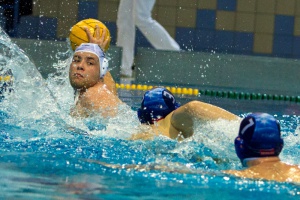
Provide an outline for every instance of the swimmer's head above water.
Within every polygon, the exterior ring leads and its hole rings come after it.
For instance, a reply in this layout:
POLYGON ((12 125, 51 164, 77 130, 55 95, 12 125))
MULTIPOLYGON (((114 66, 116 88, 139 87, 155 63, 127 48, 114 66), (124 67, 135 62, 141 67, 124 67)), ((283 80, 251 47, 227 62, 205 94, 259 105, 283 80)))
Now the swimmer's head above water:
POLYGON ((105 57, 105 54, 97 44, 87 43, 83 43, 76 49, 74 53, 72 62, 70 66, 69 72, 69 76, 70 82, 73 88, 77 90, 87 89, 97 84, 104 76, 107 72, 108 66, 108 61, 105 57))
POLYGON ((245 161, 249 159, 253 159, 261 157, 265 157, 278 156, 283 148, 283 140, 281 137, 280 126, 277 120, 271 115, 264 113, 253 113, 244 118, 241 123, 238 136, 235 140, 235 147, 237 155, 240 159, 244 166, 245 161))
POLYGON ((145 92, 141 105, 141 108, 138 109, 138 117, 141 123, 152 124, 156 121, 157 121, 164 118, 170 113, 176 109, 181 105, 176 102, 174 95, 168 90, 167 89, 158 87, 145 92))
POLYGON ((84 52, 91 53, 97 56, 99 60, 101 69, 100 70, 100 75, 101 79, 106 73, 108 69, 108 60, 106 59, 105 54, 101 48, 96 44, 90 43, 83 43, 78 47, 77 47, 74 53, 75 55, 78 52, 84 52))

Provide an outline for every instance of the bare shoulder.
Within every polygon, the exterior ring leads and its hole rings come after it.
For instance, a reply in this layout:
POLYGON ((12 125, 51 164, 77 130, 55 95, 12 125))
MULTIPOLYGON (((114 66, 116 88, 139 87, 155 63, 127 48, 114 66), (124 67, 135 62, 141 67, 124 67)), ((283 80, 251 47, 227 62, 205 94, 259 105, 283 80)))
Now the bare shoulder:
POLYGON ((294 165, 290 165, 280 162, 280 163, 269 165, 267 162, 267 165, 263 164, 258 165, 247 168, 243 170, 228 170, 222 171, 226 174, 230 174, 238 177, 254 179, 259 179, 272 180, 280 182, 287 182, 300 183, 300 169, 299 167, 294 165))
POLYGON ((123 103, 122 102, 118 97, 117 95, 116 95, 107 88, 106 88, 105 84, 100 84, 90 88, 82 95, 79 98, 77 107, 79 106, 87 112, 92 114, 99 113, 103 116, 108 116, 113 117, 111 116, 116 116, 118 110, 118 106, 123 103))
POLYGON ((163 137, 165 137, 175 139, 169 133, 169 131, 170 127, 166 127, 166 126, 159 123, 165 119, 158 121, 158 124, 151 125, 147 125, 141 124, 138 129, 139 129, 137 133, 132 135, 129 139, 132 140, 151 140, 158 136, 163 137))
POLYGON ((296 182, 300 183, 300 166, 294 165, 292 165, 286 164, 286 169, 287 167, 286 173, 287 171, 287 176, 292 178, 293 182, 296 182))
POLYGON ((115 82, 110 72, 107 72, 104 77, 104 83, 107 87, 113 94, 117 95, 116 83, 115 82))
POLYGON ((153 127, 151 125, 147 125, 141 124, 137 129, 137 133, 135 133, 128 139, 131 140, 150 140, 155 139, 153 138, 157 135, 156 134, 153 127))
POLYGON ((137 133, 132 135, 129 139, 130 140, 153 140, 155 136, 153 133, 145 132, 141 132, 143 133, 137 133))
POLYGON ((225 173, 223 174, 235 175, 233 176, 242 177, 246 177, 243 175, 248 173, 243 170, 225 170, 221 172, 225 173))
POLYGON ((100 102, 106 99, 109 99, 113 101, 115 99, 119 99, 117 95, 114 93, 115 92, 110 90, 112 89, 105 84, 98 84, 93 87, 89 88, 87 92, 86 91, 86 95, 89 100, 93 100, 100 101, 100 102))

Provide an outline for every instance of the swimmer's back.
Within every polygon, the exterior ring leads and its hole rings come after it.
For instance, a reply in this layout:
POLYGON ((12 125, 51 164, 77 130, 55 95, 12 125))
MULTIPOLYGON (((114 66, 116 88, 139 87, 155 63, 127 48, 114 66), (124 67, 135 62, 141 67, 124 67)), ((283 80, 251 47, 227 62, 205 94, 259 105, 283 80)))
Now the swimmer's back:
POLYGON ((233 170, 224 171, 225 173, 234 175, 239 177, 255 179, 259 179, 272 180, 280 182, 295 182, 300 183, 300 170, 299 166, 294 165, 290 165, 282 162, 265 162, 263 163, 258 165, 252 166, 241 171, 233 170))

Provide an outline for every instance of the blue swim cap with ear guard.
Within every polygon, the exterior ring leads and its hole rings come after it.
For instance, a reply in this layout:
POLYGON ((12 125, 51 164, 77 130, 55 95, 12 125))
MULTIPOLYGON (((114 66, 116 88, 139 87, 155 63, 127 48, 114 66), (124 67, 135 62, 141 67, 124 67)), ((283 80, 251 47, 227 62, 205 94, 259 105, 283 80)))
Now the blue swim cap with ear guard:
POLYGON ((141 105, 141 108, 138 109, 138 117, 141 123, 144 123, 153 124, 154 122, 164 118, 170 113, 179 107, 181 105, 177 103, 173 94, 168 90, 164 88, 155 88, 145 92, 141 105))
POLYGON ((277 120, 271 115, 264 113, 254 113, 249 115, 243 119, 240 125, 239 134, 235 141, 235 147, 236 153, 242 163, 244 159, 248 158, 263 157, 278 156, 283 148, 283 140, 281 137, 280 126, 277 120))

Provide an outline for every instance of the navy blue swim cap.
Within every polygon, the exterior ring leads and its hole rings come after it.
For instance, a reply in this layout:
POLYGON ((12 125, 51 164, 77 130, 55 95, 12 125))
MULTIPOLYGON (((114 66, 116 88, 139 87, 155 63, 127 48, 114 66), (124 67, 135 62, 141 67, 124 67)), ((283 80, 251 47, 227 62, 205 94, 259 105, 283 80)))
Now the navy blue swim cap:
POLYGON ((283 148, 283 139, 281 138, 280 127, 278 121, 271 115, 264 113, 253 113, 244 118, 241 123, 238 136, 235 140, 235 148, 237 155, 240 159, 242 161, 247 158, 260 157, 278 156, 283 148))
POLYGON ((141 123, 146 123, 153 124, 154 122, 166 117, 171 112, 181 106, 177 103, 173 94, 168 90, 164 88, 155 88, 145 92, 141 105, 141 108, 138 109, 138 117, 141 123))

